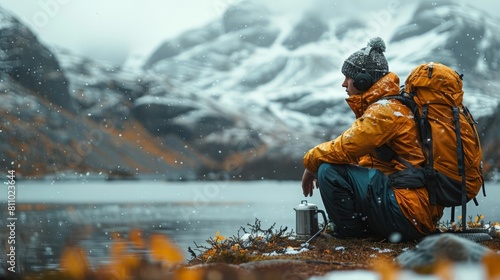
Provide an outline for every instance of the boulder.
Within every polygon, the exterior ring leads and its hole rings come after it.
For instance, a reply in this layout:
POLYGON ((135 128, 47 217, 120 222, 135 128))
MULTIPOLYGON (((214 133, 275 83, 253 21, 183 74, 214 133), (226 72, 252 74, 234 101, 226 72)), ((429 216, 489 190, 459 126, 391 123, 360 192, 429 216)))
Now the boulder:
POLYGON ((485 255, 492 252, 490 249, 477 243, 450 233, 444 233, 426 237, 417 245, 415 249, 409 250, 403 253, 397 257, 397 262, 404 268, 411 269, 415 269, 434 266, 439 262, 464 263, 479 263, 485 255))

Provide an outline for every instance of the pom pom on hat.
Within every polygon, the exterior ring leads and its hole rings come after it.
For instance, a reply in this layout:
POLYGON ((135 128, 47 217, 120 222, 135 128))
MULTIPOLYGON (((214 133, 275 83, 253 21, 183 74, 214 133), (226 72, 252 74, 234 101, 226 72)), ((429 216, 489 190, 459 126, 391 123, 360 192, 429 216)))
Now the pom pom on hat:
POLYGON ((385 43, 382 38, 378 37, 375 37, 375 38, 370 39, 367 45, 367 46, 373 48, 371 49, 377 50, 382 53, 386 51, 386 47, 385 43))
POLYGON ((342 68, 342 72, 344 75, 354 79, 358 73, 359 74, 363 70, 372 77, 374 83, 384 76, 389 72, 389 69, 387 61, 383 53, 386 51, 386 47, 385 43, 382 38, 376 37, 369 40, 366 47, 353 53, 345 60, 342 68), (364 53, 369 50, 368 54, 364 53), (369 48, 368 50, 365 48, 369 48))

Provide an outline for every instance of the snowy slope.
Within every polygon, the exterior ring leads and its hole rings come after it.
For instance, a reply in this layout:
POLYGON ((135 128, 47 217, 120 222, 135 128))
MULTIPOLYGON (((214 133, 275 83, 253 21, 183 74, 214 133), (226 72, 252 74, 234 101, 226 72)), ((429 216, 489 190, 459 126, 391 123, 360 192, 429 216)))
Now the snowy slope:
MULTIPOLYGON (((160 51, 154 54, 156 61, 149 60, 146 70, 174 86, 168 94, 195 99, 198 103, 213 104, 217 112, 235 119, 244 118, 243 122, 233 123, 234 126, 259 133, 259 137, 271 150, 296 157, 316 143, 336 136, 354 119, 344 101, 346 94, 341 85, 343 77, 340 71, 343 61, 349 54, 365 46, 374 31, 385 39, 388 47, 386 55, 392 70, 400 75, 402 84, 408 72, 422 62, 436 61, 446 63, 465 75, 465 103, 477 117, 492 114, 500 99, 496 93, 500 83, 493 78, 499 74, 497 63, 499 57, 500 39, 492 32, 500 25, 497 20, 486 18, 480 13, 470 8, 449 2, 444 4, 407 4, 396 11, 382 10, 376 13, 374 18, 365 22, 349 18, 318 19, 306 13, 300 19, 257 12, 262 8, 246 4, 241 7, 232 7, 233 10, 242 10, 249 17, 253 15, 261 21, 256 25, 246 17, 240 25, 246 27, 226 33, 224 22, 220 23, 220 33, 216 34, 216 23, 182 35, 185 39, 200 33, 213 35, 205 41, 200 40, 174 55, 163 58, 160 51), (252 40, 253 34, 276 35, 272 44, 263 46, 252 40), (310 42, 301 42, 298 34, 312 32, 316 29, 324 30, 317 40, 310 42), (286 43, 294 40, 299 47, 290 48, 286 43), (373 21, 379 25, 373 28, 373 21), (307 30, 307 24, 314 26, 307 30)), ((231 134, 233 129, 215 132, 211 135, 231 134)), ((196 117, 205 116, 201 107, 196 117)), ((182 115, 183 122, 191 115, 182 115)), ((234 11, 229 10, 225 14, 230 16, 234 11)), ((213 138, 231 138, 226 135, 213 138)), ((170 40, 165 44, 174 44, 170 40)), ((169 119, 175 123, 179 120, 169 119)))
MULTIPOLYGON (((500 26, 499 19, 484 16, 474 7, 445 1, 441 2, 398 3, 398 7, 384 6, 365 15, 326 15, 306 11, 298 17, 273 13, 251 2, 244 2, 229 7, 221 18, 209 24, 167 40, 138 67, 137 56, 124 65, 131 68, 118 67, 75 55, 71 51, 54 48, 45 49, 28 31, 23 33, 30 46, 41 46, 33 50, 26 47, 20 51, 27 60, 31 52, 40 52, 39 59, 49 59, 57 67, 64 95, 54 95, 49 87, 46 94, 25 82, 23 86, 35 91, 37 98, 48 98, 54 104, 75 104, 74 115, 121 130, 139 123, 166 150, 173 149, 197 163, 196 172, 200 178, 212 174, 248 179, 266 178, 299 179, 303 153, 316 144, 337 137, 355 118, 344 100, 347 96, 341 85, 343 78, 340 69, 345 58, 366 45, 370 37, 379 36, 385 39, 390 70, 400 75, 402 85, 408 73, 420 63, 435 61, 447 64, 465 75, 465 103, 476 117, 490 117, 498 106, 500 85, 500 37, 495 32, 500 26)), ((10 31, 27 29, 1 11, 0 16, 0 37, 4 40, 22 33, 10 31)), ((10 71, 9 55, 16 54, 0 48, 1 66, 10 71)), ((485 126, 485 138, 494 143, 496 138, 488 136, 495 126, 485 126)), ((490 158, 488 162, 496 162, 497 158, 490 158)), ((170 159, 175 164, 180 164, 178 160, 170 159)))

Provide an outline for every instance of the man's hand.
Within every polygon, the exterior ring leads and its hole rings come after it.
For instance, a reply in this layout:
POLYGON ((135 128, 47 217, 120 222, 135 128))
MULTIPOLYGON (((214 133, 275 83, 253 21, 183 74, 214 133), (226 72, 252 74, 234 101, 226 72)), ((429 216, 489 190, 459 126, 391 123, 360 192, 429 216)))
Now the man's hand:
POLYGON ((315 174, 305 169, 304 173, 302 177, 302 185, 303 193, 305 197, 314 195, 313 194, 313 190, 316 184, 317 179, 315 174))

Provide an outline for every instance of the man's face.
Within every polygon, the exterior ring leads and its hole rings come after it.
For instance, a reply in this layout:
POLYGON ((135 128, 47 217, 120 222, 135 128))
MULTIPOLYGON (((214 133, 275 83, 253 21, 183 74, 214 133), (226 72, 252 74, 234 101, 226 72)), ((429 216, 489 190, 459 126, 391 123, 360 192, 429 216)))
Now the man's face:
POLYGON ((345 87, 346 89, 346 91, 349 96, 363 93, 363 91, 361 91, 354 87, 353 83, 353 79, 347 76, 345 76, 345 79, 343 83, 342 82, 342 87, 345 87))

